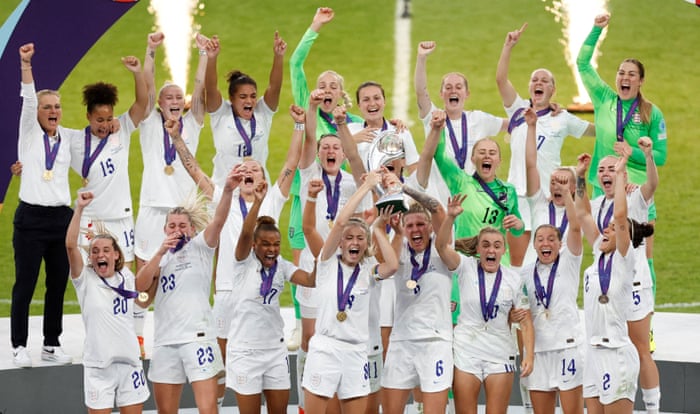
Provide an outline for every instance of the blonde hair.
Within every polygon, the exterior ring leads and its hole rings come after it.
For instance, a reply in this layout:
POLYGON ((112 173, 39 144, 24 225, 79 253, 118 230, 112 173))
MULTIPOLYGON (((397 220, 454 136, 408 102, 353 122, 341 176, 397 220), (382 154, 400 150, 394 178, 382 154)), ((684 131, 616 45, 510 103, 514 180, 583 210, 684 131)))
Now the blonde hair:
POLYGON ((372 235, 369 227, 366 222, 362 219, 357 217, 351 217, 346 224, 343 229, 343 234, 349 227, 353 226, 360 227, 365 233, 366 238, 367 242, 367 248, 363 255, 362 260, 374 256, 374 247, 372 241, 372 235))
POLYGON ((403 226, 405 223, 405 217, 412 214, 422 214, 426 217, 429 223, 431 220, 431 214, 424 206, 417 202, 412 202, 409 206, 408 210, 401 215, 401 225, 403 226))
POLYGON ((440 89, 441 93, 444 88, 444 84, 447 77, 451 75, 456 75, 462 78, 466 90, 469 91, 468 81, 465 75, 459 72, 449 72, 442 77, 440 89))
POLYGON ((60 99, 61 97, 58 91, 56 90, 47 89, 43 89, 35 93, 38 101, 39 100, 44 96, 52 95, 55 96, 60 99))
POLYGON ((198 233, 205 229, 211 220, 208 207, 208 199, 201 194, 193 191, 185 200, 182 206, 175 207, 169 210, 166 216, 166 226, 170 215, 186 215, 197 233, 198 233))
POLYGON ((317 83, 324 75, 331 75, 335 77, 340 87, 341 91, 341 98, 346 108, 351 108, 353 104, 352 105, 352 100, 350 96, 347 92, 344 87, 344 79, 341 75, 336 72, 332 70, 326 70, 319 75, 317 79, 317 83))

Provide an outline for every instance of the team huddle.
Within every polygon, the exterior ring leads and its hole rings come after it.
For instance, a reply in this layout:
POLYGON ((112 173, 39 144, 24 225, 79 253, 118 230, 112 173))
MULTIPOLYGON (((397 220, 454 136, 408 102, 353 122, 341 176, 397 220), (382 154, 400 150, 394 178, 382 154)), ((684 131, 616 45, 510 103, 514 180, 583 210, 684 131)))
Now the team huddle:
MULTIPOLYGON (((234 391, 241 414, 260 413, 263 394, 269 414, 286 414, 292 382, 279 302, 287 281, 291 284, 303 333, 297 356, 300 411, 312 414, 334 412, 402 414, 411 392, 426 414, 443 414, 449 405, 458 414, 476 414, 479 391, 485 388, 487 412, 506 413, 516 372, 529 412, 554 413, 558 398, 564 413, 602 413, 631 413, 639 380, 647 413, 659 413, 659 374, 651 355, 649 336, 654 305, 652 242, 657 169, 666 159, 666 132, 662 112, 641 95, 645 67, 633 58, 620 63, 614 88, 603 81, 589 61, 609 15, 597 16, 576 62, 595 109, 594 124, 578 118, 551 101, 556 81, 548 69, 532 71, 527 98, 522 97, 508 78, 510 57, 526 27, 508 33, 497 65, 496 80, 506 117, 464 108, 470 91, 466 77, 457 71, 443 76, 438 103, 427 90, 427 61, 438 45, 430 41, 418 43, 414 90, 426 137, 420 153, 404 119, 385 119, 385 89, 371 80, 356 88, 357 115, 340 74, 327 69, 310 86, 303 66, 322 27, 334 19, 333 9, 320 7, 288 61, 294 102, 288 110, 294 124, 284 164, 275 177, 267 168, 271 126, 279 105, 287 43, 275 32, 269 84, 261 97, 254 79, 237 69, 227 74, 228 100, 219 92, 217 62, 221 49, 217 36, 196 35, 199 58, 190 107, 185 109, 185 92, 170 82, 155 90, 155 56, 164 34, 150 33, 144 62, 133 56, 122 60, 135 79, 135 100, 126 113, 114 117, 117 87, 100 81, 82 89, 89 124, 83 131, 60 127, 60 97, 56 91, 36 91, 31 67, 34 45, 20 47, 23 104, 19 136, 20 202, 15 219, 15 255, 24 269, 13 290, 12 335, 15 365, 32 366, 26 348, 28 303, 21 275, 35 280, 41 256, 29 259, 29 238, 46 235, 58 240, 50 256, 43 256, 58 291, 70 275, 80 303, 86 334, 83 360, 85 403, 90 412, 140 413, 152 387, 158 413, 177 413, 184 382, 191 382, 199 413, 218 413, 226 387, 234 391), (138 128, 144 167, 139 210, 134 224, 128 169, 130 138, 138 128), (206 112, 210 118, 216 152, 211 178, 200 167, 195 156, 206 112), (560 155, 565 137, 595 136, 595 149, 564 168, 560 155), (147 376, 143 369, 143 319, 150 304, 154 306, 154 345, 147 376), (507 181, 496 177, 502 154, 495 136, 507 132, 512 153, 507 181), (291 198, 288 238, 294 257, 281 258, 280 213, 291 198), (593 249, 594 261, 583 271, 584 321, 580 321, 578 305, 584 238, 593 249), (84 178, 72 214, 68 175, 70 167, 84 178), (209 303, 214 276, 214 305, 209 303)), ((46 330, 42 358, 70 363, 59 347, 59 325, 46 330)))

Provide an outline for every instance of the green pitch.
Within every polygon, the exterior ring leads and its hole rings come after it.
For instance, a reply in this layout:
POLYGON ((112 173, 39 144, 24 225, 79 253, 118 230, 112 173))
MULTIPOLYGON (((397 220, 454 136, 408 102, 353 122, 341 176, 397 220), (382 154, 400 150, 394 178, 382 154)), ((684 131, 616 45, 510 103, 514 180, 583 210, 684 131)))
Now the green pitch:
MULTIPOLYGON (((599 61, 599 73, 609 83, 613 83, 617 66, 626 56, 640 59, 647 69, 643 93, 663 110, 668 127, 669 153, 666 165, 660 169, 661 182, 655 199, 659 213, 655 246, 655 261, 658 278, 657 304, 680 304, 698 302, 700 279, 694 272, 699 266, 697 232, 700 223, 700 188, 695 185, 700 176, 694 167, 700 150, 696 129, 700 84, 695 73, 700 57, 700 10, 682 1, 634 0, 611 0, 609 6, 612 18, 599 61)), ((331 68, 345 76, 346 88, 353 97, 356 86, 369 79, 382 83, 387 91, 387 114, 391 114, 391 98, 394 79, 394 2, 373 0, 333 1, 326 4, 280 0, 241 2, 211 0, 194 16, 195 25, 206 35, 218 34, 223 48, 219 60, 220 87, 224 90, 223 75, 230 69, 239 68, 257 80, 260 94, 265 89, 272 59, 272 38, 276 29, 288 43, 287 60, 311 20, 316 7, 326 5, 335 8, 336 18, 322 30, 305 67, 312 87, 317 74, 331 68)), ((448 71, 460 71, 468 76, 471 95, 466 107, 505 116, 495 83, 496 64, 506 32, 530 23, 514 53, 511 63, 511 79, 520 93, 526 94, 529 74, 534 68, 547 67, 556 75, 556 101, 566 106, 577 93, 572 73, 565 61, 560 40, 562 27, 545 8, 552 0, 498 0, 443 1, 411 0, 411 52, 409 121, 417 146, 421 149, 424 138, 417 114, 412 84, 414 47, 421 40, 436 40, 439 46, 428 62, 429 89, 436 100, 441 76, 448 71)), ((118 58, 129 55, 144 56, 147 34, 155 29, 154 18, 148 11, 149 0, 141 0, 92 48, 61 87, 64 126, 82 128, 86 123, 80 92, 83 85, 102 80, 118 85, 121 98, 114 114, 123 113, 133 100, 133 80, 118 58)), ((12 218, 17 205, 18 181, 15 177, 9 187, 0 219, 0 316, 8 316, 14 273, 12 241, 12 218)), ((273 125, 268 166, 274 178, 280 170, 293 124, 287 113, 292 101, 286 63, 285 77, 279 110, 273 125)), ((142 164, 139 144, 133 144, 130 165, 134 209, 138 209, 142 164)), ((209 173, 214 149, 207 119, 196 158, 209 173)), ((579 153, 592 150, 592 139, 566 141, 561 159, 571 165, 579 153)), ((162 49, 158 50, 157 86, 169 78, 162 49)), ((66 291, 66 313, 79 313, 73 287, 66 291)), ((20 1, 6 0, 0 3, 0 21, 4 21, 20 1)), ((509 155, 506 144, 499 175, 506 178, 509 155)), ((700 305, 658 309, 700 313, 700 305)), ((19 67, 16 85, 2 85, 6 94, 19 92, 19 67)), ((33 297, 37 301, 43 300, 43 274, 33 297)), ((283 233, 288 219, 288 206, 281 218, 283 233)), ((78 176, 72 174, 72 190, 79 188, 78 176)), ((283 256, 291 258, 284 236, 283 256)), ((32 314, 41 314, 42 305, 32 306, 32 314)), ((9 166, 0 166, 1 173, 8 173, 9 166)), ((195 68, 197 56, 192 57, 190 67, 195 68)), ((36 45, 37 53, 42 53, 42 45, 36 45)))

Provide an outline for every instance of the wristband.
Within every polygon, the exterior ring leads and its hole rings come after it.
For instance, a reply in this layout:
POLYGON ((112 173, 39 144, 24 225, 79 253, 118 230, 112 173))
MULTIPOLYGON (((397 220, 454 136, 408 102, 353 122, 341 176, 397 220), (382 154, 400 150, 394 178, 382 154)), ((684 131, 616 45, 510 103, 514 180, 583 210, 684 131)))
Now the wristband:
POLYGON ((295 122, 294 129, 296 131, 304 131, 305 129, 305 123, 295 122))
POLYGON ((306 201, 309 202, 313 202, 314 204, 317 200, 317 198, 315 197, 307 197, 306 201))
POLYGON ((204 49, 199 49, 199 56, 203 56, 206 55, 206 50, 204 49))

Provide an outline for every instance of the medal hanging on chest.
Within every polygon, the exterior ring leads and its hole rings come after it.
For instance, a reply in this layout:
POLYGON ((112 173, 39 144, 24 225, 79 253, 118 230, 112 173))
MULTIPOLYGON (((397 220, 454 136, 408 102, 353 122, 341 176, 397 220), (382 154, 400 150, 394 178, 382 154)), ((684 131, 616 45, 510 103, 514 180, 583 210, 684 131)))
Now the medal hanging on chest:
POLYGON ((345 310, 348 304, 351 292, 357 280, 360 269, 359 263, 355 265, 353 272, 350 277, 344 289, 343 284, 343 274, 342 265, 339 256, 338 260, 337 279, 337 307, 338 311, 336 317, 339 322, 344 322, 347 318, 347 313, 345 310))

